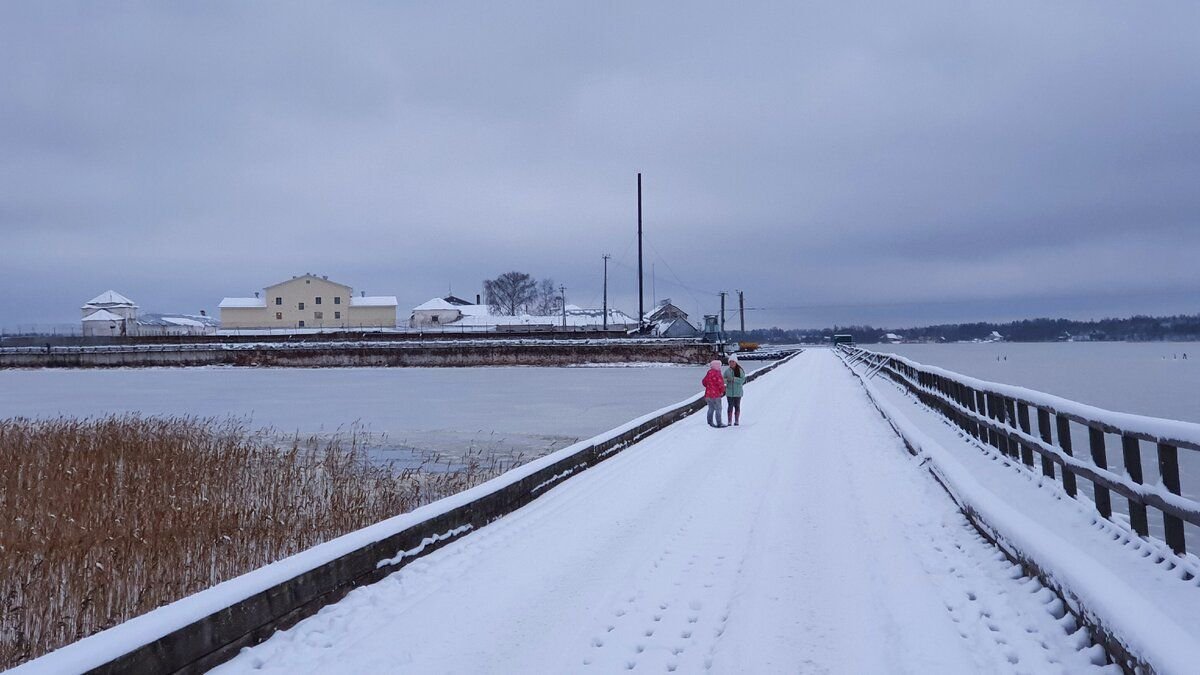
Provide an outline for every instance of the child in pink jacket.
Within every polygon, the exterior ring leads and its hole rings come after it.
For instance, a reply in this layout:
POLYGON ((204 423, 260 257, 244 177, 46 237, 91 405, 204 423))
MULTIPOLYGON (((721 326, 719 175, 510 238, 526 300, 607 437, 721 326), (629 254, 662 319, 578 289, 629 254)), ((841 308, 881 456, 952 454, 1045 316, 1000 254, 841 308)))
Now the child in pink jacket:
POLYGON ((721 405, 725 390, 725 383, 721 368, 721 361, 713 360, 709 365, 709 369, 702 381, 705 391, 705 399, 708 407, 707 414, 708 424, 716 428, 721 428, 725 426, 722 422, 721 405))

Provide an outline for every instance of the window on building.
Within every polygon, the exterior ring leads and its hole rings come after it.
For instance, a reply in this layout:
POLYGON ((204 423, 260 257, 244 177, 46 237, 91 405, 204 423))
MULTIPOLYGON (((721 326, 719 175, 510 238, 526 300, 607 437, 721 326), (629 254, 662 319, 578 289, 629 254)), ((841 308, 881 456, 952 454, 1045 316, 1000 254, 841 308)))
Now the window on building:
POLYGON ((298 327, 302 327, 301 328, 305 327, 305 321, 301 320, 299 321, 298 322, 298 327))
POLYGON ((439 315, 435 314, 431 316, 431 322, 435 324, 439 324, 439 315))
POLYGON ((315 320, 319 320, 323 319, 323 312, 317 311, 318 312, 314 312, 314 318, 315 320))
POLYGON ((304 310, 305 308, 305 306, 303 302, 299 302, 298 305, 298 309, 300 310, 304 310))
POLYGON ((282 320, 283 318, 283 313, 281 312, 276 312, 275 315, 275 319, 278 320, 282 320))
POLYGON ((341 304, 341 297, 339 296, 335 296, 334 300, 334 304, 341 304))
POLYGON ((282 297, 277 296, 275 299, 275 303, 277 306, 282 305, 282 297))
POLYGON ((315 296, 314 304, 318 305, 322 304, 322 297, 318 296, 316 298, 315 296))
POLYGON ((335 311, 334 316, 335 319, 341 319, 341 312, 339 311, 335 311))

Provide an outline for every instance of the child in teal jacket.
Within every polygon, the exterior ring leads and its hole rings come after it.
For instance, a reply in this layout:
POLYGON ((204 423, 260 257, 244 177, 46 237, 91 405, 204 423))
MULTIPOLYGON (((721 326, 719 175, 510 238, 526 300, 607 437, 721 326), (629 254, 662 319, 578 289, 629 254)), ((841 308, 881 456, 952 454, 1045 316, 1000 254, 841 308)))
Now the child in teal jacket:
POLYGON ((728 359, 729 367, 724 371, 725 393, 728 404, 727 418, 730 425, 740 425, 740 409, 744 383, 746 379, 746 372, 739 364, 736 355, 731 355, 728 359))

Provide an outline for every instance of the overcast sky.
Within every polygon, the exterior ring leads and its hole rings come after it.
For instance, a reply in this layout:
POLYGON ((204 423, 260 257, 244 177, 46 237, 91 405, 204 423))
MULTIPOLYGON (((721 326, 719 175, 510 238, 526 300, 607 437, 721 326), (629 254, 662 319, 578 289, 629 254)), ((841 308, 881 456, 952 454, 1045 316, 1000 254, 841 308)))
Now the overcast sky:
POLYGON ((565 284, 569 303, 599 306, 603 253, 611 253, 610 296, 617 307, 636 313, 636 172, 644 172, 647 296, 670 297, 694 315, 717 311, 717 290, 745 290, 749 326, 811 327, 865 322, 898 327, 928 322, 1200 312, 1200 8, 1195 2, 951 2, 614 3, 126 3, 6 2, 0 13, 0 326, 78 322, 80 304, 110 287, 137 300, 144 311, 214 311, 222 296, 243 296, 299 273, 323 274, 371 294, 398 295, 402 311, 448 290, 473 298, 483 279, 515 268, 565 284))

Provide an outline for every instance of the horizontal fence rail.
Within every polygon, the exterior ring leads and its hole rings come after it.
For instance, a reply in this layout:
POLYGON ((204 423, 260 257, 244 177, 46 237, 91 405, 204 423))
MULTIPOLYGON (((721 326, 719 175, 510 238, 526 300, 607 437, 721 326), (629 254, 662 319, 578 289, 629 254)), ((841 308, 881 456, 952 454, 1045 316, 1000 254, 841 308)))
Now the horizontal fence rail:
MULTIPOLYGON (((376 582, 418 558, 528 504, 546 491, 705 406, 699 395, 655 415, 641 419, 639 424, 598 436, 594 440, 533 471, 514 469, 513 478, 480 496, 305 571, 192 622, 145 642, 106 662, 88 665, 88 674, 118 674, 201 673, 234 657, 241 649, 262 642, 276 631, 286 629, 340 599, 353 589, 376 582)), ((36 672, 72 672, 61 664, 79 662, 79 651, 86 651, 108 636, 101 633, 25 664, 36 672)), ((747 382, 753 381, 786 362, 787 358, 748 374, 747 382)), ((174 602, 172 610, 181 610, 198 595, 174 602)))
POLYGON ((850 365, 864 364, 867 378, 882 372, 971 436, 1050 479, 1060 480, 1064 493, 1078 499, 1077 476, 1092 482, 1094 507, 1103 518, 1113 520, 1112 493, 1127 500, 1130 527, 1141 537, 1151 539, 1149 508, 1157 511, 1166 544, 1180 556, 1187 552, 1184 522, 1200 527, 1200 503, 1182 496, 1178 451, 1200 452, 1200 425, 1174 422, 1166 432, 1153 419, 1115 413, 1107 416, 1101 410, 1050 397, 1038 401, 1037 393, 982 381, 894 356, 842 345, 842 352, 850 365), (1152 444, 1157 461, 1158 481, 1146 482, 1141 458, 1144 443, 1152 444), (1121 474, 1109 468, 1108 434, 1119 438, 1125 471, 1121 474), (1071 431, 1072 422, 1088 430, 1087 460, 1079 456, 1071 431))

